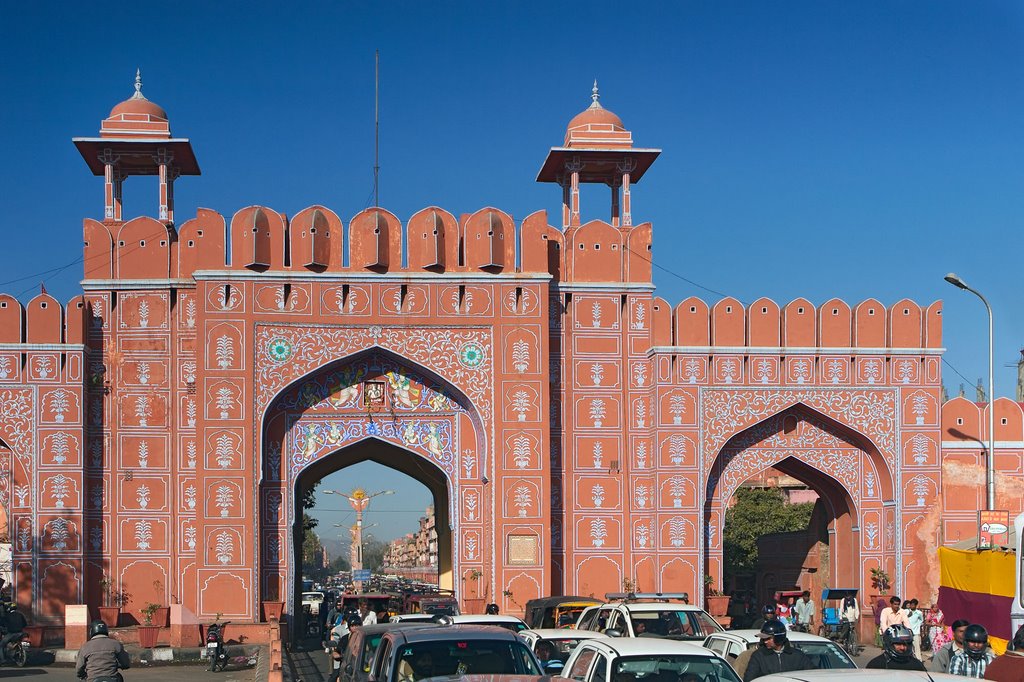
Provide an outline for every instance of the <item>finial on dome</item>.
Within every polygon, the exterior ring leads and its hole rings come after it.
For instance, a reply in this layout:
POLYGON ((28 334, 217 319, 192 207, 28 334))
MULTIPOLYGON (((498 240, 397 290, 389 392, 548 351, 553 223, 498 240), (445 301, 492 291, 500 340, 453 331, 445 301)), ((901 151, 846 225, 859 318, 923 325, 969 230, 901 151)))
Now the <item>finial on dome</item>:
POLYGON ((598 101, 600 97, 597 80, 595 77, 594 84, 592 90, 592 103, 590 108, 594 109, 598 109, 603 108, 598 101))
POLYGON ((137 68, 134 85, 135 91, 131 99, 146 99, 142 92, 142 84, 141 69, 137 68))

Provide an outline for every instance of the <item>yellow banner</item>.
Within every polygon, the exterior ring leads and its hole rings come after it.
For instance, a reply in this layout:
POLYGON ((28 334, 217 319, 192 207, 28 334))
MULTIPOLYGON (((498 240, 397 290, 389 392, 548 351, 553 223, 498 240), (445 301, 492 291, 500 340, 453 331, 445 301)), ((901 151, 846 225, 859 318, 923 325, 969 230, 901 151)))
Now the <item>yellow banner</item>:
POLYGON ((938 549, 940 564, 940 586, 963 591, 1013 598, 1015 594, 1015 571, 1016 553, 997 550, 971 551, 942 547, 938 549))

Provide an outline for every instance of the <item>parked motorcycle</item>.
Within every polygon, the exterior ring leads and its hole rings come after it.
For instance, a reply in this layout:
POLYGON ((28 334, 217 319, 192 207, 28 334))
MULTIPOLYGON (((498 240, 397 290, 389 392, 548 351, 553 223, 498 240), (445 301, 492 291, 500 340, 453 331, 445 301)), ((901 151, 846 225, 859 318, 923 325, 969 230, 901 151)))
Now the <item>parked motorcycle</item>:
POLYGON ((207 655, 210 662, 209 671, 216 672, 224 670, 227 664, 228 660, 224 643, 224 631, 226 627, 230 622, 218 623, 216 622, 207 627, 206 644, 207 655))
POLYGON ((4 653, 7 661, 13 662, 18 667, 25 667, 28 658, 29 640, 28 635, 24 635, 11 641, 6 644, 4 653))

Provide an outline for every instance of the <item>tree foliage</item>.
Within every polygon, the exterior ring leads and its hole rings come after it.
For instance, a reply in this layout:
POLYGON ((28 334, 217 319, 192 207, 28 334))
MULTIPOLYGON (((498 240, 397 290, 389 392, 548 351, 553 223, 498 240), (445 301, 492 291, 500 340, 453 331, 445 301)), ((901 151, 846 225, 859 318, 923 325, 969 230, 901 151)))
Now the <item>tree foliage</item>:
POLYGON ((799 531, 808 527, 814 506, 813 502, 793 504, 787 504, 782 491, 776 488, 741 488, 737 491, 735 504, 727 510, 723 537, 724 553, 724 568, 727 576, 753 572, 756 568, 758 559, 757 542, 759 537, 772 533, 799 531))
POLYGON ((379 569, 384 563, 384 556, 387 549, 387 543, 375 538, 373 538, 364 542, 363 547, 363 567, 375 571, 379 569))

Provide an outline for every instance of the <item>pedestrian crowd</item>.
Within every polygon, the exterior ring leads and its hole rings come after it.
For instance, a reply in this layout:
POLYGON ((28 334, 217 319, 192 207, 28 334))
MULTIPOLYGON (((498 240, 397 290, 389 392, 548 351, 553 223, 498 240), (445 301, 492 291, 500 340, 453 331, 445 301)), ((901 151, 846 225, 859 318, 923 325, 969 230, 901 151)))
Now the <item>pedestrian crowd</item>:
MULTIPOLYGON (((937 609, 924 613, 916 599, 904 601, 894 595, 887 603, 881 599, 875 609, 878 640, 883 652, 865 664, 867 668, 930 671, 998 682, 1024 682, 1024 626, 1019 627, 1004 655, 996 656, 990 646, 988 633, 984 625, 956 619, 947 628, 942 612, 937 609), (933 653, 929 666, 925 666, 922 651, 922 637, 930 643, 933 653)), ((811 669, 814 665, 811 659, 790 643, 788 634, 791 630, 812 631, 816 613, 809 591, 805 591, 800 600, 794 602, 792 597, 765 606, 751 626, 759 629, 760 645, 743 653, 733 662, 733 666, 745 682, 765 675, 811 669)), ((845 598, 839 612, 844 631, 853 633, 860 614, 855 598, 845 598)))

